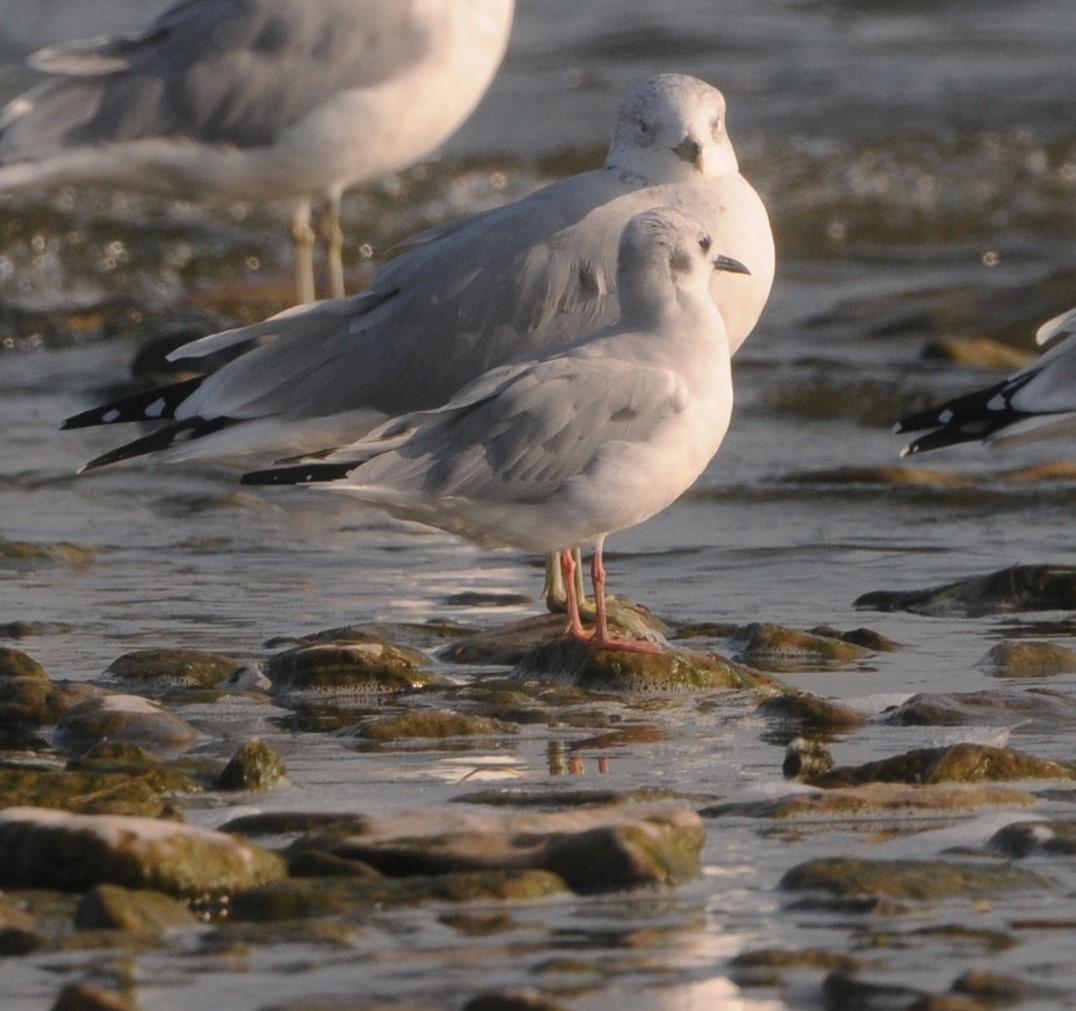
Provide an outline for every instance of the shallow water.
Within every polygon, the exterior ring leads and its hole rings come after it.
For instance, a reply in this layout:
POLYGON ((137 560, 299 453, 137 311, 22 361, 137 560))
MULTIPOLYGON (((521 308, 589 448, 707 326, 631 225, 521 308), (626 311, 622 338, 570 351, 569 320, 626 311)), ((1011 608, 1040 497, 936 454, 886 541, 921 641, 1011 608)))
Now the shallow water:
MULTIPOLYGON (((736 362, 737 415, 723 449, 691 494, 657 518, 609 541, 611 589, 683 621, 875 628, 905 647, 845 670, 779 676, 875 713, 917 691, 1047 690, 1074 695, 1072 674, 1006 685, 976 665, 999 638, 1045 639, 1075 646, 1068 612, 968 618, 858 612, 852 602, 868 590, 924 587, 1018 563, 1075 563, 1072 481, 1004 482, 1000 471, 1070 454, 1065 442, 1001 454, 972 447, 922 459, 922 465, 978 477, 972 489, 796 479, 840 466, 900 466, 890 424, 910 408, 993 380, 995 372, 921 359, 923 345, 937 337, 988 335, 1030 346, 1035 325, 1076 302, 1076 141, 1074 117, 1076 23, 1069 0, 865 4, 776 0, 746 3, 523 0, 506 66, 480 110, 435 162, 350 196, 345 207, 354 270, 417 227, 513 197, 550 178, 599 162, 619 97, 632 81, 660 69, 696 73, 725 89, 740 163, 771 208, 780 266, 769 308, 736 362)), ((116 195, 60 193, 44 204, 26 197, 0 207, 0 536, 37 543, 71 542, 94 549, 90 563, 0 567, 0 622, 45 622, 45 631, 18 642, 56 677, 94 678, 121 653, 144 646, 194 646, 261 660, 267 638, 369 621, 453 620, 486 626, 539 611, 540 567, 517 552, 479 552, 442 533, 401 525, 331 496, 236 490, 239 466, 165 467, 147 461, 75 477, 78 464, 117 441, 108 432, 58 433, 60 419, 94 402, 124 376, 137 342, 162 321, 270 309, 289 262, 280 210, 237 207, 221 213, 116 195), (504 606, 452 605, 459 590, 532 599, 504 606), (34 311, 61 314, 88 309, 85 328, 50 330, 34 311), (246 307, 217 285, 261 286, 246 307), (98 320, 112 321, 120 336, 102 337, 98 320)), ((426 910, 384 914, 341 950, 301 943, 183 959, 170 950, 138 957, 139 1006, 153 1011, 212 1005, 243 1010, 315 994, 455 1009, 482 987, 529 984, 554 992, 572 1009, 819 1007, 818 974, 788 990, 741 989, 728 979, 728 959, 746 948, 819 946, 870 951, 875 931, 898 930, 909 936, 873 957, 867 977, 943 990, 966 968, 985 965, 1058 985, 1066 995, 1021 1007, 1076 1005, 1071 930, 1025 930, 1007 952, 913 939, 916 927, 950 923, 1001 929, 1022 919, 1075 921, 1072 863, 1030 862, 1059 881, 1057 891, 977 904, 947 899, 894 924, 793 910, 775 886, 785 869, 812 856, 837 852, 933 857, 956 845, 978 846, 1022 811, 985 809, 966 820, 873 832, 829 824, 776 834, 749 818, 709 821, 702 879, 667 895, 560 901, 520 907, 492 934, 454 929, 426 910)), ((260 731, 285 753, 294 786, 248 802, 259 809, 387 811, 442 804, 485 781, 545 785, 562 772, 565 752, 578 759, 579 783, 621 790, 654 785, 727 798, 783 794, 782 745, 747 708, 709 706, 702 697, 624 706, 626 724, 654 724, 658 732, 591 741, 591 732, 530 727, 513 740, 462 752, 361 753, 340 736, 286 730, 269 704, 206 715, 216 755, 260 731)), ((32 79, 15 62, 40 43, 125 26, 161 6, 121 2, 24 4, 4 1, 0 19, 0 99, 32 79)), ((877 724, 833 744, 842 764, 959 739, 989 740, 998 727, 903 728, 877 724)), ((0 987, 6 1009, 48 1008, 60 983, 93 955, 7 960, 0 987)), ((1071 758, 1072 728, 1033 721, 1012 730, 1012 746, 1046 757, 1071 758)), ((212 806, 189 817, 216 825, 236 812, 212 806)), ((1073 818, 1071 795, 1034 809, 1073 818)))

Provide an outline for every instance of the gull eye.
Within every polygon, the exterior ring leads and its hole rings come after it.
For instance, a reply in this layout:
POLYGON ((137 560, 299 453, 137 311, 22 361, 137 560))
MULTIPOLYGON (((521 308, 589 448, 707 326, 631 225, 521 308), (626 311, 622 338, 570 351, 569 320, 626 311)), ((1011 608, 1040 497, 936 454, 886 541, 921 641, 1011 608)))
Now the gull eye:
POLYGON ((699 245, 704 254, 708 254, 712 245, 711 236, 703 234, 699 239, 699 245))
POLYGON ((650 122, 641 117, 636 120, 636 128, 640 138, 648 141, 651 137, 653 132, 653 128, 650 122))

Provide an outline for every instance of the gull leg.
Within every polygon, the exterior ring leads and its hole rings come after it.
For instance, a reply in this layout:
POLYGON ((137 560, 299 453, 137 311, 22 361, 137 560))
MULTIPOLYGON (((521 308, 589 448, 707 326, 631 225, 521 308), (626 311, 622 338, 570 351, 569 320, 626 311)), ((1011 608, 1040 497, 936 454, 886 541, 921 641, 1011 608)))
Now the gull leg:
POLYGON ((575 590, 576 584, 576 563, 573 551, 569 549, 559 552, 559 560, 565 593, 568 616, 567 634, 584 642, 589 642, 591 637, 584 629, 579 612, 579 600, 575 590))
POLYGON ((295 275, 298 301, 303 304, 313 302, 315 298, 313 251, 316 235, 310 224, 310 201, 303 200, 297 205, 290 227, 294 245, 295 275))
MULTIPOLYGON (((557 553, 546 556, 545 580, 542 593, 549 611, 555 613, 566 609, 567 595, 561 562, 557 553)), ((576 547, 572 552, 575 564, 573 572, 575 594, 581 609, 589 611, 583 579, 581 551, 576 547)))
POLYGON ((322 238, 325 248, 326 264, 329 276, 329 293, 331 298, 340 298, 345 296, 343 265, 342 261, 343 233, 340 221, 340 206, 342 193, 335 192, 330 193, 320 221, 322 238))
POLYGON ((588 640, 590 646, 600 649, 616 649, 626 651, 644 653, 662 653, 662 647, 657 643, 649 641, 613 635, 608 631, 605 594, 606 573, 602 558, 604 538, 599 538, 592 555, 591 576, 594 593, 596 616, 595 628, 588 640))

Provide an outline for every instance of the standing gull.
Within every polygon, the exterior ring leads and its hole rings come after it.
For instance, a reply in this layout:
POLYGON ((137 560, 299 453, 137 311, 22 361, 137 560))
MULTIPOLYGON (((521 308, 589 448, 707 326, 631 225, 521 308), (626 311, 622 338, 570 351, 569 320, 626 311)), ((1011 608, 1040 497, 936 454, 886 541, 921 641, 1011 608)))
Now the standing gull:
POLYGON ((138 34, 75 41, 42 50, 30 58, 33 67, 53 76, 0 110, 0 191, 91 181, 206 202, 291 201, 299 301, 314 300, 312 198, 326 200, 323 232, 332 295, 343 296, 339 207, 342 192, 350 186, 400 170, 428 155, 462 124, 484 94, 505 52, 513 14, 513 0, 182 0, 138 34))
POLYGON ((691 77, 666 73, 635 86, 620 111, 605 166, 565 179, 513 203, 432 230, 412 240, 410 249, 379 271, 370 288, 358 295, 290 310, 261 323, 209 336, 177 350, 171 357, 193 366, 218 352, 239 356, 217 371, 97 407, 66 420, 65 428, 148 420, 171 423, 88 462, 87 470, 158 450, 175 460, 267 450, 296 452, 352 440, 383 417, 440 406, 467 383, 494 366, 570 342, 618 318, 616 260, 618 240, 628 220, 639 211, 663 204, 680 208, 700 220, 720 249, 748 266, 750 277, 715 272, 709 291, 727 325, 732 352, 748 337, 766 303, 774 273, 774 246, 766 209, 741 173, 725 125, 725 99, 716 88, 691 77))
POLYGON ((560 556, 568 594, 568 633, 597 647, 652 651, 660 649, 655 643, 612 636, 607 628, 602 551, 606 535, 639 523, 667 507, 697 479, 719 447, 729 426, 733 401, 728 333, 707 288, 714 269, 746 275, 746 266, 723 255, 713 259, 711 238, 698 221, 672 208, 656 208, 634 215, 623 231, 617 259, 620 320, 541 358, 494 368, 458 392, 445 406, 392 419, 356 443, 293 465, 249 473, 242 480, 248 484, 306 484, 359 498, 392 514, 459 534, 482 546, 511 546, 560 556), (590 634, 583 629, 574 585, 572 548, 593 548, 591 571, 597 624, 590 634))
POLYGON ((1076 308, 1045 322, 1036 333, 1040 345, 1061 336, 1066 338, 1034 362, 1000 383, 953 399, 938 406, 902 419, 894 430, 899 433, 933 429, 910 443, 900 453, 904 456, 969 441, 996 442, 1030 441, 1076 432, 1076 308))

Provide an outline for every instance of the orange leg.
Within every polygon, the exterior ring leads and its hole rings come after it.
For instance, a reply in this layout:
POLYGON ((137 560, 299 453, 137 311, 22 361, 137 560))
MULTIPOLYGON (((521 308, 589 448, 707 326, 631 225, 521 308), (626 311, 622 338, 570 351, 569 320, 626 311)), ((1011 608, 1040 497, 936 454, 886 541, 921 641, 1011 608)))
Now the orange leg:
POLYGON ((564 549, 559 554, 559 560, 564 580, 566 600, 566 608, 568 616, 567 634, 582 641, 589 641, 589 637, 582 624, 579 609, 579 602, 576 587, 575 575, 576 563, 571 549, 564 549))

